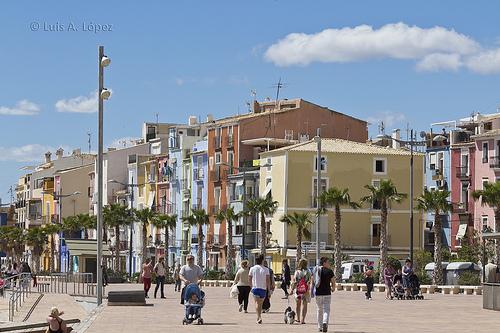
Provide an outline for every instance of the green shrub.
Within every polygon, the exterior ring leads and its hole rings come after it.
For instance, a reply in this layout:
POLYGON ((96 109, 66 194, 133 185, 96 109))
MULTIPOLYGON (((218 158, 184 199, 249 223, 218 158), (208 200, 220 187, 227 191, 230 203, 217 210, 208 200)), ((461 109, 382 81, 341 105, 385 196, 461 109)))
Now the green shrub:
POLYGON ((221 280, 224 273, 224 272, 216 270, 209 270, 206 274, 206 280, 221 280))
POLYGON ((458 282, 459 285, 470 286, 475 286, 480 285, 480 279, 479 274, 470 271, 466 271, 462 273, 461 273, 459 277, 458 282))
POLYGON ((364 281, 364 274, 362 273, 354 273, 350 279, 347 281, 350 283, 363 283, 364 281))
POLYGON ((431 278, 425 273, 417 272, 416 274, 419 280, 420 284, 425 284, 423 285, 432 284, 432 278, 431 278))
POLYGON ((396 271, 402 268, 401 265, 401 263, 397 258, 390 256, 389 255, 387 260, 396 271))

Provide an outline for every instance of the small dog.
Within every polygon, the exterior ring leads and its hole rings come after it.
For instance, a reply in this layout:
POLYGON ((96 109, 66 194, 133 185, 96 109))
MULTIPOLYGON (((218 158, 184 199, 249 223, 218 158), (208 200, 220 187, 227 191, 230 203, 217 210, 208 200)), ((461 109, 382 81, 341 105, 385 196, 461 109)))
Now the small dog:
POLYGON ((295 313, 290 306, 288 306, 285 311, 284 314, 284 320, 285 324, 294 324, 295 320, 295 313))

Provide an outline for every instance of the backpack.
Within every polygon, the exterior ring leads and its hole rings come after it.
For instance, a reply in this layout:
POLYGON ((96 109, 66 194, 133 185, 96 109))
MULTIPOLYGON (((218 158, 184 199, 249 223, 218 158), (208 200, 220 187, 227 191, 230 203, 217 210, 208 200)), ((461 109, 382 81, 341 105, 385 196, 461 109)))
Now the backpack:
POLYGON ((308 285, 305 278, 307 276, 305 276, 300 279, 296 289, 297 291, 297 295, 303 295, 307 293, 308 289, 308 285))

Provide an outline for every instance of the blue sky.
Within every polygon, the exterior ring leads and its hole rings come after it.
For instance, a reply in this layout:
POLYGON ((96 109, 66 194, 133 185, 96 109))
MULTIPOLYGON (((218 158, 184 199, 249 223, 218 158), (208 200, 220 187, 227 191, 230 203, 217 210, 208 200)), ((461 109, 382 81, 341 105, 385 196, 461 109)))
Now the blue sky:
POLYGON ((252 89, 256 89, 258 100, 275 94, 272 84, 281 77, 287 85, 282 94, 286 98, 300 97, 373 122, 370 133, 377 134, 376 122, 385 118, 388 128, 406 128, 406 122, 418 130, 427 129, 432 122, 462 117, 474 111, 492 113, 498 104, 500 53, 496 53, 500 35, 496 17, 500 7, 492 1, 457 2, 453 1, 420 1, 409 4, 399 1, 255 1, 45 1, 41 2, 1 1, 0 7, 0 196, 5 203, 9 198, 8 187, 16 183, 22 166, 34 164, 46 149, 87 147, 87 131, 93 132, 95 146, 97 119, 92 100, 97 84, 97 46, 102 44, 113 61, 105 74, 106 86, 113 90, 113 96, 105 105, 105 142, 109 145, 120 138, 140 136, 140 126, 143 121, 154 121, 156 112, 162 122, 185 122, 190 114, 205 117, 208 112, 218 117, 244 111, 252 89), (96 24, 110 26, 112 31, 96 33, 82 30, 84 23, 87 30, 96 24), (43 31, 50 26, 54 29, 58 23, 62 31, 43 31), (79 31, 69 31, 70 23, 79 31), (301 42, 304 49, 293 47, 301 42))

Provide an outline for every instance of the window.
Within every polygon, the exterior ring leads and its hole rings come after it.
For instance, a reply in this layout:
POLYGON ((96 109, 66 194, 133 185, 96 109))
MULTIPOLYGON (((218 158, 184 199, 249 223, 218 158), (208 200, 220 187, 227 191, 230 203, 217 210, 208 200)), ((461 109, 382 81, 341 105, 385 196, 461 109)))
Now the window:
POLYGON ((468 206, 468 185, 465 183, 463 183, 461 189, 461 194, 460 203, 463 209, 467 210, 468 206))
POLYGON ((371 245, 374 246, 379 246, 380 242, 380 223, 372 223, 371 228, 371 245))
POLYGON ((487 184, 489 182, 489 178, 487 177, 483 177, 482 180, 482 190, 484 190, 485 184, 487 184))
POLYGON ((217 212, 220 208, 220 203, 221 189, 220 187, 216 187, 215 189, 214 187, 214 198, 215 208, 217 212))
MULTIPOLYGON (((318 197, 317 190, 317 179, 315 178, 314 177, 313 181, 312 198, 313 208, 316 208, 317 206, 317 195, 318 197)), ((328 186, 327 179, 323 178, 321 180, 321 193, 325 192, 327 190, 328 186)))
POLYGON ((431 153, 430 155, 429 153, 429 166, 430 170, 435 170, 436 168, 436 155, 435 153, 431 153))
POLYGON ((216 164, 220 164, 221 162, 221 153, 219 152, 218 151, 215 155, 215 162, 216 164))
POLYGON ((228 136, 231 137, 233 136, 233 126, 229 126, 228 129, 228 136))
POLYGON ((242 235, 243 233, 243 225, 236 225, 235 228, 235 235, 242 235))
POLYGON ((488 142, 483 142, 482 145, 482 161, 483 163, 487 163, 488 161, 488 142))
MULTIPOLYGON (((327 158, 326 156, 322 156, 321 159, 321 171, 326 171, 327 169, 327 158)), ((317 156, 315 156, 314 159, 314 171, 317 171, 317 156)))
POLYGON ((481 219, 482 225, 482 230, 485 230, 488 226, 488 216, 486 215, 482 215, 481 219))
POLYGON ((266 164, 267 166, 267 170, 269 173, 272 169, 272 160, 271 158, 267 158, 266 164))
POLYGON ((228 151, 227 156, 227 163, 229 166, 228 170, 229 174, 233 174, 234 168, 233 170, 234 158, 234 152, 230 151, 228 151))
POLYGON ((221 127, 217 127, 215 131, 215 135, 216 137, 220 137, 221 135, 221 127))
POLYGON ((384 158, 378 158, 374 159, 374 174, 386 174, 386 159, 384 158))

